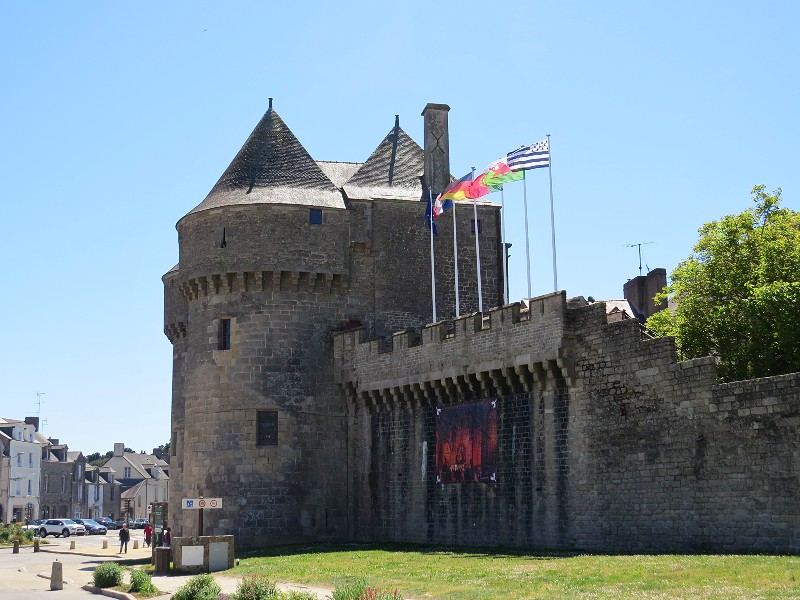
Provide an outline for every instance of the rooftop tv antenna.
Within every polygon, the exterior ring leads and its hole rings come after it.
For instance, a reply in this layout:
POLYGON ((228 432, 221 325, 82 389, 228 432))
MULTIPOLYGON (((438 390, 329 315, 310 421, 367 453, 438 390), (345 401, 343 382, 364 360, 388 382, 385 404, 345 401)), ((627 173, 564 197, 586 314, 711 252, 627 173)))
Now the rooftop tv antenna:
POLYGON ((39 433, 42 433, 44 424, 48 421, 40 419, 41 410, 41 406, 42 402, 41 397, 46 394, 41 392, 36 392, 35 409, 36 416, 39 421, 39 433))
MULTIPOLYGON (((642 257, 641 246, 644 245, 653 244, 653 241, 646 242, 642 242, 638 243, 626 244, 625 246, 630 248, 634 247, 638 247, 639 265, 639 276, 643 275, 642 274, 642 257)), ((649 265, 648 270, 649 272, 649 265)))

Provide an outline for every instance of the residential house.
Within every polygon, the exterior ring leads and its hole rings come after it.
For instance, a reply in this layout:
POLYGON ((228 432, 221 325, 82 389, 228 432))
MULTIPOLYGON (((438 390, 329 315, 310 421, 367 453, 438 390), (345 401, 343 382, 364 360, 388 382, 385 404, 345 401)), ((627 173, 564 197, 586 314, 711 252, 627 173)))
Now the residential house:
POLYGON ((98 468, 99 472, 99 477, 107 483, 103 487, 103 499, 104 515, 112 519, 122 518, 122 513, 120 509, 120 499, 122 491, 122 484, 116 480, 116 473, 112 467, 105 465, 98 468))
POLYGON ((50 438, 42 461, 41 486, 41 518, 79 518, 87 515, 87 505, 85 485, 86 460, 81 451, 69 451, 67 444, 60 444, 59 440, 50 438))
POLYGON ((19 522, 37 518, 39 514, 39 488, 41 468, 42 445, 36 435, 38 427, 38 417, 27 417, 24 421, 0 418, 0 431, 3 435, 4 456, 8 458, 8 466, 3 475, 7 490, 3 497, 6 503, 2 508, 3 518, 19 522))
POLYGON ((11 438, 0 430, 0 523, 4 522, 6 518, 8 506, 9 478, 9 466, 10 460, 9 455, 11 438))
POLYGON ((86 465, 86 469, 84 485, 85 487, 84 496, 86 499, 86 511, 85 516, 89 518, 96 519, 105 516, 104 504, 105 496, 104 489, 107 483, 104 477, 102 477, 99 467, 92 465, 86 465))
POLYGON ((152 454, 125 452, 123 443, 114 443, 114 455, 103 465, 110 468, 116 473, 116 479, 121 484, 120 507, 120 514, 125 517, 132 518, 147 517, 147 506, 154 502, 163 502, 168 500, 169 486, 169 463, 152 454))

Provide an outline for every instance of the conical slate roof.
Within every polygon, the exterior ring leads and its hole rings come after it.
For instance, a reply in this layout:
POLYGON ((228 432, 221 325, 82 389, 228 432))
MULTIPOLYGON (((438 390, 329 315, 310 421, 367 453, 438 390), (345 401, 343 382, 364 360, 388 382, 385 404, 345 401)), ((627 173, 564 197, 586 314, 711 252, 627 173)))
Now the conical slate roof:
POLYGON ((251 204, 285 204, 302 205, 323 208, 346 208, 341 194, 274 110, 270 99, 269 109, 257 125, 230 165, 201 204, 194 208, 189 214, 224 206, 251 204))
POLYGON ((399 119, 396 118, 395 126, 368 159, 348 181, 343 188, 347 197, 360 199, 377 198, 419 200, 423 199, 422 178, 424 171, 424 154, 422 148, 407 135, 399 126, 399 119))

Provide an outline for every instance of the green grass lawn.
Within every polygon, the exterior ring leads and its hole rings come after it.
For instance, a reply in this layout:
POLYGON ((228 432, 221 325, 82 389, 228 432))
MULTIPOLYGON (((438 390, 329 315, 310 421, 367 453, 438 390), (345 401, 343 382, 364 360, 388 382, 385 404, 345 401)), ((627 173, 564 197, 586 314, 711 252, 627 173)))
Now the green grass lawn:
POLYGON ((241 564, 227 573, 233 575, 263 574, 273 581, 304 583, 330 587, 365 577, 372 586, 397 588, 406 598, 424 599, 503 600, 530 598, 653 599, 735 599, 800 598, 800 557, 751 555, 602 555, 539 553, 510 550, 450 548, 402 545, 354 545, 336 546, 288 546, 240 552, 241 564))

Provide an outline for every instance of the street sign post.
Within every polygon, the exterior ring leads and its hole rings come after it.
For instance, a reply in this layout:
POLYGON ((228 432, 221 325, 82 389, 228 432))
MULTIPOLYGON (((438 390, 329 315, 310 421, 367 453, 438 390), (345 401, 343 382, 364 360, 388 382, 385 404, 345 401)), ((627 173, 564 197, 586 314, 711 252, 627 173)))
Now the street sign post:
POLYGON ((196 509, 222 509, 222 498, 203 498, 202 496, 198 498, 186 498, 182 499, 182 508, 191 510, 196 509))
POLYGON ((203 536, 203 513, 204 509, 222 509, 222 498, 205 498, 201 496, 198 498, 186 498, 182 499, 182 508, 191 510, 195 509, 199 510, 199 535, 203 536))

